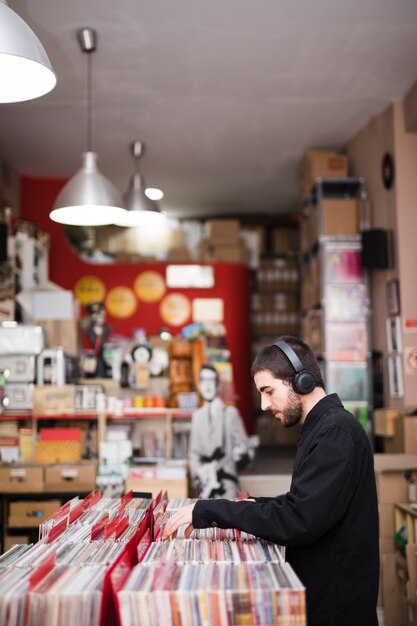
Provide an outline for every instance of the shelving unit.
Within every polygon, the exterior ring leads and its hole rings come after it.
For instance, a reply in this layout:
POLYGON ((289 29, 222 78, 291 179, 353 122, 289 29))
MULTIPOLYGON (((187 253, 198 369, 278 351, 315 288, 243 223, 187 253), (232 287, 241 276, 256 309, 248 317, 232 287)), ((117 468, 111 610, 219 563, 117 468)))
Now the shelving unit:
MULTIPOLYGON (((32 428, 34 440, 36 440, 40 422, 45 421, 91 421, 97 423, 98 435, 98 441, 104 441, 106 437, 106 430, 109 423, 139 423, 151 430, 164 433, 166 444, 165 458, 172 458, 175 444, 175 430, 180 430, 185 434, 189 428, 192 412, 184 410, 167 408, 146 408, 136 409, 126 409, 118 414, 105 411, 71 413, 73 412, 57 413, 8 413, 0 415, 0 421, 16 420, 29 422, 32 428), (180 427, 174 429, 174 421, 180 427)), ((155 458, 144 458, 143 461, 155 461, 155 458)))
POLYGON ((360 178, 318 179, 303 208, 305 216, 302 228, 302 247, 303 253, 302 282, 303 335, 306 342, 310 344, 321 362, 327 392, 338 394, 347 409, 356 416, 370 436, 372 436, 372 402, 370 320, 371 315, 368 277, 361 265, 361 242, 360 231, 368 226, 367 203, 364 179, 360 178))
MULTIPOLYGON (((299 336, 301 329, 300 302, 300 260, 298 236, 298 226, 296 222, 291 225, 266 228, 265 239, 267 240, 266 251, 261 255, 259 268, 253 271, 253 289, 251 295, 252 343, 252 358, 254 358, 264 346, 274 343, 280 335, 285 334, 299 336)), ((297 429, 282 429, 272 415, 263 413, 260 406, 259 395, 253 383, 253 406, 257 424, 257 432, 262 446, 292 446, 296 444, 299 434, 297 429)))
MULTIPOLYGON (((93 412, 33 413, 29 412, 21 413, 8 413, 0 415, 0 421, 18 420, 21 424, 27 422, 33 428, 33 436, 35 441, 40 426, 44 422, 83 421, 90 421, 97 426, 99 441, 104 441, 106 437, 106 429, 111 424, 134 424, 139 426, 141 430, 149 430, 156 433, 162 433, 164 441, 164 456, 141 456, 134 459, 143 469, 161 461, 172 460, 177 454, 179 450, 183 450, 185 458, 186 448, 176 445, 177 430, 180 430, 182 438, 187 437, 191 421, 191 411, 167 408, 127 409, 120 413, 102 412, 93 412)), ((4 548, 6 535, 24 535, 31 541, 37 541, 37 525, 19 526, 15 528, 9 525, 10 503, 23 502, 33 503, 33 515, 36 516, 36 509, 42 509, 41 503, 58 500, 62 503, 77 495, 86 495, 87 491, 72 493, 69 483, 66 491, 46 491, 47 487, 39 484, 39 488, 30 491, 21 484, 15 493, 0 493, 0 518, 1 522, 0 535, 1 548, 4 548)), ((83 465, 81 461, 79 465, 66 463, 54 466, 43 464, 25 465, 33 471, 37 471, 46 477, 51 467, 61 468, 63 472, 71 472, 71 467, 80 469, 83 465)), ((5 465, 8 469, 19 473, 19 466, 5 465)), ((97 468, 90 471, 93 487, 97 468)))

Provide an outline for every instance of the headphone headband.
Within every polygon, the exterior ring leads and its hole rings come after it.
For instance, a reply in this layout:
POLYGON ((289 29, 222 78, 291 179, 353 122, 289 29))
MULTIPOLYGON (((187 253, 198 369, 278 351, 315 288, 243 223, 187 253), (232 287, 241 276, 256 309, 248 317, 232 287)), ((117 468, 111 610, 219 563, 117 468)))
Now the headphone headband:
POLYGON ((285 354, 292 365, 295 371, 298 372, 304 369, 304 368, 299 358, 293 349, 286 342, 280 341, 274 344, 274 345, 281 349, 281 351, 285 354))

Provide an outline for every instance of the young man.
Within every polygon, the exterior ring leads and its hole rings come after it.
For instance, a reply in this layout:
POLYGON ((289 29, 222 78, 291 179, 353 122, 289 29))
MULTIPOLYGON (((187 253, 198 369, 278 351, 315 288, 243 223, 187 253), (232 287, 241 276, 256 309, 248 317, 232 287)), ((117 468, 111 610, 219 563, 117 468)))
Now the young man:
POLYGON ((187 536, 192 529, 213 526, 237 528, 285 546, 287 559, 306 587, 308 625, 313 626, 377 626, 376 608, 379 572, 378 513, 372 451, 364 430, 354 417, 344 409, 336 394, 326 395, 318 362, 307 345, 297 338, 284 335, 273 345, 263 348, 253 363, 252 374, 262 400, 262 409, 270 411, 286 427, 302 424, 289 493, 280 496, 239 501, 219 500, 200 500, 179 510, 166 524, 165 537, 175 532, 180 525, 188 524, 187 536))

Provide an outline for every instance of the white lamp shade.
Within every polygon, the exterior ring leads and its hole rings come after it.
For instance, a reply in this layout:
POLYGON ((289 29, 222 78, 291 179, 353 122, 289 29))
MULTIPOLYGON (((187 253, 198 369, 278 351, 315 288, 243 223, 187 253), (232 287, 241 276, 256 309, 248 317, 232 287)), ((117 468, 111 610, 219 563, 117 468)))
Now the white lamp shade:
POLYGON ((97 155, 93 152, 87 152, 82 155, 82 167, 66 184, 56 199, 53 211, 49 215, 53 221, 68 225, 99 226, 112 224, 126 213, 122 197, 114 185, 104 176, 100 172, 97 167, 97 155))
POLYGON ((47 55, 40 41, 25 21, 1 0, 0 1, 0 103, 6 103, 30 100, 44 95, 52 90, 56 83, 56 78, 47 55))
POLYGON ((129 189, 125 197, 125 206, 127 210, 113 223, 119 226, 127 227, 131 227, 154 224, 158 225, 165 221, 166 217, 160 210, 156 202, 150 199, 145 195, 140 174, 137 173, 132 176, 129 189))

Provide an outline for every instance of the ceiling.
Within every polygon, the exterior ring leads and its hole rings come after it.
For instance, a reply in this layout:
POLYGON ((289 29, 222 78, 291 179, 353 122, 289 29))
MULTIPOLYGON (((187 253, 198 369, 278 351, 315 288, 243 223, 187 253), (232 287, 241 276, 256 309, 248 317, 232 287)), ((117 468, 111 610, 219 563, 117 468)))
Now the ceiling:
POLYGON ((128 144, 141 139, 147 147, 139 165, 147 186, 161 187, 166 195, 161 205, 171 217, 249 214, 276 214, 297 209, 299 161, 309 147, 342 149, 358 129, 395 99, 402 98, 417 78, 417 0, 117 0, 9 0, 7 4, 32 26, 45 47, 58 78, 57 87, 45 97, 24 103, 0 105, 0 153, 19 173, 37 177, 70 177, 80 166, 80 156, 86 147, 86 55, 81 52, 75 33, 85 25, 96 29, 99 43, 93 57, 93 149, 98 153, 100 169, 124 192, 134 167, 128 144))

